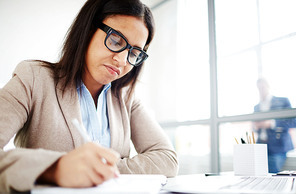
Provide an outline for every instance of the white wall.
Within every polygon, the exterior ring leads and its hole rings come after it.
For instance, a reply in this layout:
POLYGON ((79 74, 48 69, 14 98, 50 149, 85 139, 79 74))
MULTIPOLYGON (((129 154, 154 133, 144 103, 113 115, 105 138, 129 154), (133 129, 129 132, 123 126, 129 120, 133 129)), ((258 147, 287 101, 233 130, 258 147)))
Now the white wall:
MULTIPOLYGON (((80 9, 87 0, 0 0, 0 89, 10 79, 13 71, 17 64, 23 60, 30 59, 39 59, 54 62, 58 59, 64 38, 67 31, 80 9)), ((148 52, 150 56, 145 68, 142 85, 140 91, 144 99, 150 107, 155 110, 159 107, 166 105, 160 104, 159 98, 161 98, 163 93, 167 93, 175 90, 167 90, 166 83, 162 81, 164 77, 174 80, 175 72, 175 68, 171 66, 172 62, 176 59, 172 56, 176 56, 175 42, 176 36, 176 9, 177 1, 171 1, 153 11, 156 24, 156 35, 148 52), (156 85, 159 89, 159 91, 152 93, 155 89, 156 85), (170 36, 166 36, 169 31, 170 36)), ((170 105, 175 104, 175 98, 168 99, 167 107, 161 109, 173 114, 175 110, 168 111, 175 107, 170 105)), ((148 0, 144 0, 149 6, 153 3, 148 0)), ((157 113, 157 118, 161 120, 162 114, 157 113)))
POLYGON ((40 59, 54 62, 58 58, 61 46, 67 31, 76 15, 86 0, 0 0, 0 82, 0 87, 2 87, 10 78, 15 67, 20 61, 28 59, 40 59))
MULTIPOLYGON (((68 29, 82 6, 86 0, 0 0, 0 88, 4 86, 9 80, 17 64, 23 60, 32 59, 39 59, 54 62, 58 59, 64 38, 68 29)), ((163 78, 173 80, 176 74, 176 70, 171 64, 176 60, 175 56, 176 48, 175 44, 176 40, 176 11, 177 1, 168 1, 165 5, 153 10, 156 24, 156 34, 148 53, 150 56, 145 66, 142 83, 139 88, 143 100, 154 110, 161 109, 166 111, 165 115, 169 114, 175 114, 174 108, 175 100, 173 97, 167 100, 167 104, 162 104, 160 100, 164 93, 169 93, 176 91, 166 86, 166 82, 163 82, 163 78), (157 92, 154 92, 157 85, 157 92)), ((163 112, 155 111, 158 120, 162 120, 163 112)), ((147 0, 142 1, 150 6, 154 1, 147 0)), ((175 116, 169 116, 174 118, 175 116)))

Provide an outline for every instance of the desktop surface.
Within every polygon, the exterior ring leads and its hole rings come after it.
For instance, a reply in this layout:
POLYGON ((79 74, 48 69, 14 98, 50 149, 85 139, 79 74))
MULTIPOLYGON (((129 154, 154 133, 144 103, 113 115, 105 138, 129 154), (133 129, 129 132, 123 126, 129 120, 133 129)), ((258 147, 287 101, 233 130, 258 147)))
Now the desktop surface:
POLYGON ((168 180, 167 184, 162 188, 162 193, 214 193, 280 193, 278 194, 287 193, 296 193, 295 182, 295 177, 270 176, 236 176, 232 175, 212 176, 206 176, 203 174, 196 174, 194 175, 182 175, 168 180))
POLYGON ((257 177, 259 176, 234 176, 233 173, 221 173, 217 176, 212 176, 216 174, 208 174, 208 177, 203 174, 181 175, 171 178, 167 178, 162 175, 122 175, 117 179, 113 179, 95 187, 78 189, 70 188, 66 188, 47 186, 49 187, 43 186, 34 188, 31 192, 33 194, 69 193, 73 194, 87 193, 89 194, 94 193, 130 193, 162 194, 177 193, 204 193, 209 194, 216 193, 277 193, 281 194, 296 193, 295 182, 296 182, 295 177, 287 176, 270 176, 272 175, 257 177))

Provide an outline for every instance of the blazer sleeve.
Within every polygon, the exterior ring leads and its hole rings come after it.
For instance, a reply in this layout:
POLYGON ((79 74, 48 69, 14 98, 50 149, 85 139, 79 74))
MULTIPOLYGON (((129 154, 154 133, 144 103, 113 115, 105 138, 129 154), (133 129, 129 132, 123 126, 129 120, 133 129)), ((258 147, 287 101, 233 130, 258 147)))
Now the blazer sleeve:
POLYGON ((121 173, 146 174, 162 174, 168 177, 172 177, 177 175, 178 171, 178 162, 176 152, 175 152, 171 143, 161 127, 156 121, 148 112, 145 108, 140 102, 135 100, 132 105, 131 112, 130 122, 131 126, 131 139, 138 154, 132 158, 124 158, 119 162, 118 166, 121 173))
POLYGON ((31 189, 39 175, 65 153, 57 152, 41 149, 30 149, 18 148, 8 151, 4 151, 3 148, 16 133, 24 127, 32 110, 31 103, 31 93, 34 82, 32 70, 26 61, 18 65, 11 80, 0 90, 0 108, 1 112, 0 117, 0 192, 9 192, 14 190, 19 191, 27 191, 31 189))
POLYGON ((18 148, 13 150, 5 151, 1 150, 0 153, 0 193, 4 192, 21 191, 27 191, 33 188, 37 178, 49 167, 63 155, 63 153, 41 149, 30 149, 18 148))

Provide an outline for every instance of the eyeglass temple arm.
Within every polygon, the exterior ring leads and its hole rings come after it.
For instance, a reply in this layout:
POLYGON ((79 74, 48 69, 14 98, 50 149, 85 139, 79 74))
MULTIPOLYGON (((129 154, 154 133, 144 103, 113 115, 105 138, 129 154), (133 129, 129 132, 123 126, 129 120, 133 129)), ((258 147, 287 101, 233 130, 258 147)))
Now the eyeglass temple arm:
POLYGON ((111 28, 103 23, 101 21, 100 23, 96 23, 96 27, 101 29, 105 32, 108 33, 108 32, 111 28))

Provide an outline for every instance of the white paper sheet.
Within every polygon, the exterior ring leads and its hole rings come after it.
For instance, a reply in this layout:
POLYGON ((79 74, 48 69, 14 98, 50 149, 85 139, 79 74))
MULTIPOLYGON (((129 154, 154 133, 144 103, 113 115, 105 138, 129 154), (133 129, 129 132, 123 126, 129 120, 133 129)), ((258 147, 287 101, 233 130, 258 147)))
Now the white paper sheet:
POLYGON ((60 194, 76 194, 80 193, 95 194, 103 193, 112 194, 125 193, 136 194, 155 194, 159 193, 160 189, 161 189, 162 185, 166 183, 166 177, 162 175, 119 175, 121 177, 107 181, 102 184, 95 187, 85 188, 70 188, 54 187, 50 187, 38 186, 31 191, 32 194, 53 194, 51 193, 60 194))

